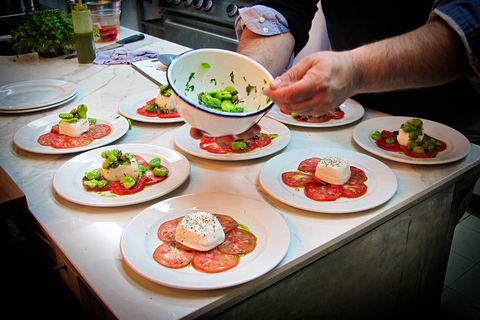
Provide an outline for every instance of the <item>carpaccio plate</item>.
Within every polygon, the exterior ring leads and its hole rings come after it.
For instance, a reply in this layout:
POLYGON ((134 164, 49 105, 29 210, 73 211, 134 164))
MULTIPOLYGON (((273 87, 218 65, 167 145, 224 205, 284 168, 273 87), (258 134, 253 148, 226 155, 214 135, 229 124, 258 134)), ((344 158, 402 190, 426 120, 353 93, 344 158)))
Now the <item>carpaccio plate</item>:
POLYGON ((96 119, 99 124, 108 124, 112 129, 111 133, 103 138, 94 140, 92 143, 81 147, 71 148, 65 148, 61 149, 48 146, 43 146, 38 143, 38 138, 42 135, 49 132, 54 125, 58 123, 60 119, 57 114, 41 118, 33 121, 20 128, 14 135, 14 142, 16 146, 30 152, 46 154, 63 154, 80 152, 90 150, 110 143, 122 137, 129 130, 129 124, 126 118, 118 114, 114 113, 99 111, 88 111, 87 117, 96 119))
POLYGON ((219 193, 208 193, 204 194, 186 195, 164 200, 146 209, 135 216, 125 229, 121 239, 121 251, 124 260, 130 268, 143 277, 153 282, 170 287, 192 290, 207 290, 225 288, 244 283, 257 278, 273 269, 284 257, 289 247, 290 237, 288 226, 280 214, 270 206, 256 200, 235 195, 219 193), (155 250, 162 242, 158 239, 157 230, 163 222, 177 218, 196 211, 201 211, 229 215, 239 223, 247 227, 257 238, 257 246, 252 252, 240 258, 240 263, 232 269, 218 273, 202 273, 190 267, 178 269, 173 269, 162 266, 153 259, 152 255, 155 250))

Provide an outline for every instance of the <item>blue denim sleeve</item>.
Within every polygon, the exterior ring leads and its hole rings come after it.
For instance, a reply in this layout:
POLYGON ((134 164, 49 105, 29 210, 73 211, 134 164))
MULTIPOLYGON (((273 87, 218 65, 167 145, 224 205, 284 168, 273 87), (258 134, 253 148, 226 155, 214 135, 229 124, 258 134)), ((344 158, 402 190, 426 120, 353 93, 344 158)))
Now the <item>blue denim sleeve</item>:
POLYGON ((239 16, 236 21, 235 26, 238 40, 240 38, 244 27, 247 26, 251 31, 260 35, 269 36, 284 33, 290 31, 286 19, 274 9, 261 5, 256 5, 251 7, 241 8, 239 11, 239 16))
POLYGON ((437 16, 441 18, 449 24, 451 28, 455 30, 462 40, 464 44, 468 54, 470 64, 475 74, 471 79, 476 88, 480 91, 480 5, 480 0, 437 0, 434 4, 431 15, 431 17, 437 16))

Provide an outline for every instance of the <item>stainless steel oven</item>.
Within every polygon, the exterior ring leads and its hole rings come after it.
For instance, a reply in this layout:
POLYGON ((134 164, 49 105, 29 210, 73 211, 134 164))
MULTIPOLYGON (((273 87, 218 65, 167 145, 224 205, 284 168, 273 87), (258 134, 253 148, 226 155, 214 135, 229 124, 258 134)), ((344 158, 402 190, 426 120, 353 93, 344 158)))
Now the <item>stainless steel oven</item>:
POLYGON ((238 15, 238 9, 242 7, 252 5, 255 0, 160 0, 158 4, 163 16, 163 26, 165 39, 191 48, 220 48, 235 51, 238 43, 234 28, 234 22, 238 15))

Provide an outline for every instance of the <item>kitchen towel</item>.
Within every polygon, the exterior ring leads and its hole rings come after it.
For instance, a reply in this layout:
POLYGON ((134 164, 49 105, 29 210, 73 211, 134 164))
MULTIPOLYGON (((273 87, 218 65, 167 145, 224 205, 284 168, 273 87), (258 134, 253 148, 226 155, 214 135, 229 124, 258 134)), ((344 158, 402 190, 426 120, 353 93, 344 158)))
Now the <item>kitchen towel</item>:
POLYGON ((132 50, 122 48, 118 49, 106 50, 97 52, 96 58, 93 62, 94 64, 105 65, 132 64, 133 62, 156 58, 158 53, 154 51, 144 50, 132 50))

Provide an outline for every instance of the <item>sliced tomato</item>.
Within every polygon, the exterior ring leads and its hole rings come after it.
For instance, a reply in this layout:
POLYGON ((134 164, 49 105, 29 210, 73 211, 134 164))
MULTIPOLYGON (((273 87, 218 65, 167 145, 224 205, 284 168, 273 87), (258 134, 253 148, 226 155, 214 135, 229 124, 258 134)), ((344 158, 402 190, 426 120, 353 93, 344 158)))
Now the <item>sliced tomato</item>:
POLYGON ((155 112, 151 112, 146 110, 146 106, 144 106, 139 108, 138 107, 137 112, 138 114, 149 117, 157 117, 157 113, 155 112))
POLYGON ((230 151, 226 148, 221 147, 216 143, 214 138, 210 137, 208 137, 204 135, 200 140, 199 144, 200 148, 208 152, 218 154, 225 154, 229 152, 230 151))
POLYGON ((321 158, 317 157, 311 157, 300 162, 300 163, 297 169, 304 172, 315 172, 316 170, 317 165, 321 160, 321 158))
POLYGON ((309 198, 316 201, 333 201, 341 197, 343 193, 343 186, 330 184, 326 185, 322 185, 318 183, 314 182, 306 184, 305 189, 305 195, 309 198))
POLYGON ((225 235, 225 239, 223 243, 218 246, 218 249, 222 252, 228 254, 246 254, 251 252, 255 249, 256 245, 256 237, 251 233, 245 230, 240 228, 236 228, 225 235))
POLYGON ((363 195, 367 192, 368 187, 362 182, 358 182, 353 184, 349 184, 347 183, 343 185, 343 196, 349 198, 354 198, 359 197, 363 195))
POLYGON ((291 187, 300 187, 304 186, 309 183, 313 183, 314 179, 312 175, 313 174, 296 171, 289 171, 291 172, 286 172, 282 173, 281 178, 283 182, 287 185, 291 187))
MULTIPOLYGON (((88 179, 84 177, 82 181, 83 186, 86 191, 100 192, 109 191, 110 189, 110 183, 108 183, 103 187, 93 187, 93 188, 83 183, 83 182, 88 181, 88 179)), ((103 176, 102 177, 102 178, 97 181, 101 181, 105 180, 103 176)))
POLYGON ((50 132, 55 134, 59 134, 59 125, 57 124, 55 125, 53 125, 50 132))
POLYGON ((56 138, 57 135, 58 134, 49 132, 40 136, 37 140, 37 141, 40 145, 47 146, 52 146, 52 143, 55 138, 56 138))
POLYGON ((339 120, 343 118, 344 118, 345 112, 338 108, 338 109, 331 111, 325 116, 327 116, 331 119, 335 120, 339 120))
POLYGON ((180 115, 178 111, 170 111, 166 113, 162 113, 159 108, 158 110, 157 108, 157 116, 160 118, 175 118, 180 117, 180 115))
POLYGON ((98 124, 92 123, 91 122, 89 131, 88 131, 84 134, 93 139, 99 139, 104 137, 111 133, 112 129, 109 125, 105 124, 98 124))
POLYGON ((196 270, 208 273, 216 273, 225 271, 233 268, 238 265, 239 261, 239 256, 237 255, 227 254, 223 253, 216 248, 209 251, 203 252, 197 251, 192 261, 192 265, 196 270))
POLYGON ((254 140, 256 143, 256 147, 264 147, 270 144, 272 140, 269 136, 268 134, 263 133, 259 133, 258 135, 251 139, 249 140, 254 140))
MULTIPOLYGON (((168 175, 164 176, 155 176, 152 169, 148 168, 145 174, 144 175, 146 178, 146 185, 152 185, 160 182, 164 180, 168 177, 168 175)), ((169 170, 168 169, 168 168, 162 165, 161 168, 169 170)))
POLYGON ((142 166, 147 167, 149 166, 149 164, 145 159, 140 156, 134 154, 134 157, 137 162, 138 166, 142 166))
POLYGON ((396 137, 392 136, 392 132, 387 130, 384 130, 380 133, 382 134, 382 138, 378 140, 375 141, 375 144, 380 148, 387 151, 396 152, 402 151, 402 149, 399 143, 398 142, 396 137), (393 139, 393 143, 387 143, 386 139, 390 139, 388 138, 393 139))
POLYGON ((217 219, 221 225, 225 234, 226 234, 235 229, 238 227, 238 222, 234 219, 231 217, 227 215, 218 214, 214 214, 217 219))
POLYGON ((157 235, 159 239, 165 242, 172 241, 174 241, 175 238, 174 238, 177 226, 184 217, 184 216, 178 218, 167 221, 161 224, 157 232, 157 235))
POLYGON ((82 136, 76 137, 71 137, 66 135, 60 134, 59 134, 52 140, 51 144, 54 148, 58 148, 62 149, 67 148, 73 148, 80 147, 88 145, 92 142, 93 142, 93 138, 89 137, 82 136))
POLYGON ((197 251, 191 250, 186 250, 180 247, 174 242, 166 242, 157 247, 153 254, 154 260, 165 267, 178 269, 188 266, 192 261, 197 251))
POLYGON ((111 184, 110 189, 110 191, 118 195, 128 195, 140 192, 141 191, 145 188, 146 183, 147 179, 145 176, 141 176, 143 177, 137 179, 135 185, 129 189, 125 188, 122 183, 118 181, 111 184))
POLYGON ((360 169, 357 167, 351 166, 350 168, 351 174, 350 178, 347 182, 347 184, 353 184, 357 182, 361 182, 362 183, 368 180, 368 178, 364 171, 360 169))

